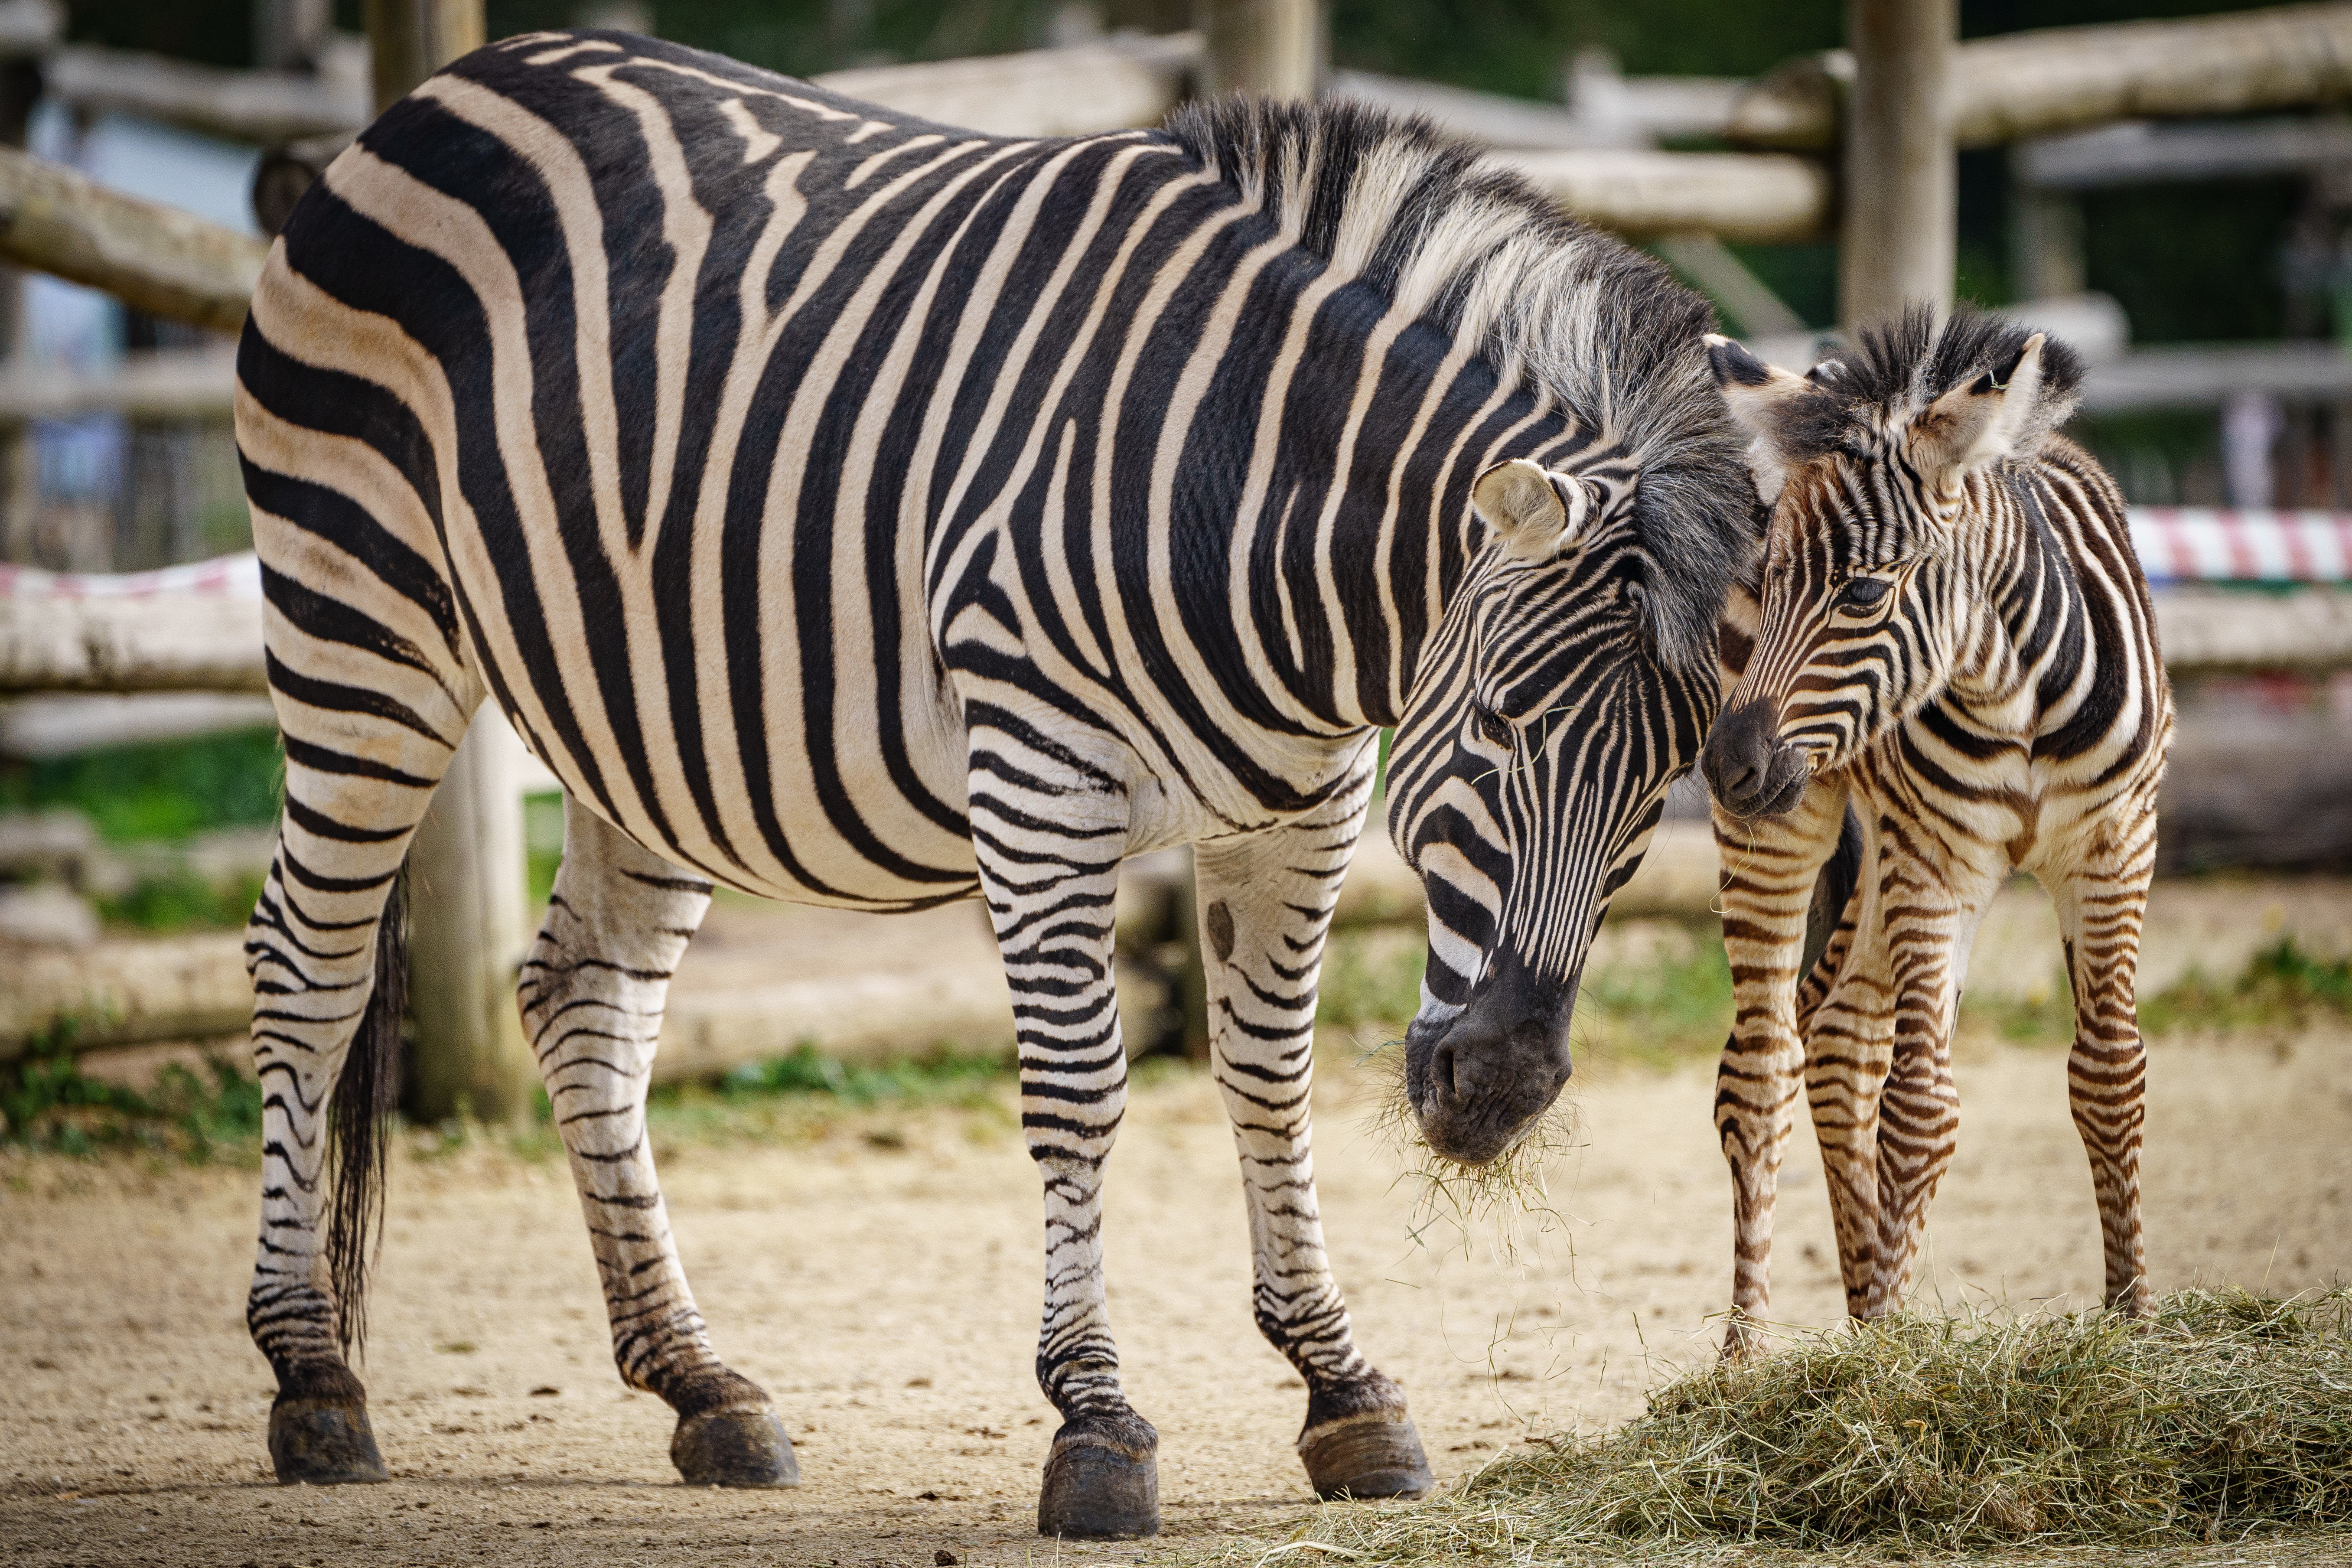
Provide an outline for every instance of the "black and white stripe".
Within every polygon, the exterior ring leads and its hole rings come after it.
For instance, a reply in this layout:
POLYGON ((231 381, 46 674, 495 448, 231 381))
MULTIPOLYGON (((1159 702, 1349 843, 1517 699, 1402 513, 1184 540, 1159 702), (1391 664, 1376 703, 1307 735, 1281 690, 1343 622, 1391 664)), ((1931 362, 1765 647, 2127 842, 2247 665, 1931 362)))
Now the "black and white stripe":
POLYGON ((412 829, 478 703, 492 700, 567 786, 571 836, 554 904, 521 995, 604 1269, 624 1374, 698 1418, 766 1407, 711 1354, 669 1238, 642 1130, 642 1100, 667 979, 713 886, 871 910, 985 897, 1004 954, 1021 1044, 1024 1126, 1046 1183, 1046 1299, 1038 1371, 1073 1445, 1149 1468, 1151 1429, 1125 1403, 1102 1298, 1099 1189, 1127 1084, 1111 984, 1112 895, 1123 857, 1196 840, 1219 1079, 1241 1131, 1263 1326, 1308 1379, 1308 1468, 1324 1489, 1412 1489, 1358 1439, 1418 1458, 1399 1394, 1354 1349, 1313 1205, 1307 1107, 1316 973, 1333 896, 1370 802, 1376 729, 1399 724, 1397 837, 1431 880, 1434 1008, 1470 1005, 1497 962, 1564 1004, 1607 891, 1631 869, 1667 777, 1690 764, 1713 701, 1711 625, 1752 536, 1738 450, 1697 342, 1706 308, 1651 264, 1419 127, 1357 108, 1225 104, 1183 111, 1164 130, 1050 142, 986 138, 898 115, 707 55, 626 35, 518 37, 461 60, 372 126, 307 195, 269 258, 241 351, 237 423, 269 594, 270 668, 289 744, 288 818, 252 953, 278 1024, 257 1041, 277 1091, 255 1332, 289 1389, 341 1370, 331 1284, 318 1273, 319 1110, 352 1038, 377 918, 412 829), (1512 458, 1536 464, 1559 519, 1473 503, 1473 483, 1512 458), (1506 767, 1478 725, 1497 715, 1525 738, 1506 767))
POLYGON ((1958 1106, 1949 1065, 1951 1033, 1977 921, 2014 869, 2033 872, 2056 901, 2077 1017, 2067 1079, 2103 1227, 2107 1304, 2140 1311, 2148 1299, 2137 1196, 2145 1055, 2136 1024, 2133 983, 2173 712, 2146 584, 2131 549, 2121 495, 2093 458, 2053 432, 2071 414, 2083 367, 2064 345, 1974 311, 1942 323, 1917 309, 1863 336, 1853 355, 1799 379, 1717 340, 1714 358, 1735 413, 1754 437, 1757 476, 1776 501, 1752 624, 1726 633, 1734 682, 1705 752, 1727 876, 1723 906, 1738 1006, 1718 1082, 1717 1124, 1734 1173, 1738 1232, 1732 1349, 1765 1310, 1775 1176, 1801 1083, 1823 1151, 1850 1310, 1871 1318, 1896 1308, 1923 1240, 1927 1206, 1956 1148, 1958 1106), (1818 965, 1801 963, 1815 878, 1843 841, 1836 928, 1818 965))

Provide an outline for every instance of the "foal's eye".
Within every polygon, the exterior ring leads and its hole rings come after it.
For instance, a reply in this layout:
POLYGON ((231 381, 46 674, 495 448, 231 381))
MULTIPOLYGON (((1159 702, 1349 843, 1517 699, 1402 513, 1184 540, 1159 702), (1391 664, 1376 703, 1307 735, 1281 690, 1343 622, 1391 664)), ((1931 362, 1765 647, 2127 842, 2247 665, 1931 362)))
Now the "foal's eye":
POLYGON ((1885 598, 1890 587, 1884 580, 1864 576, 1849 578, 1840 592, 1837 602, 1841 608, 1865 610, 1875 606, 1885 598))
POLYGON ((1481 736, 1493 745, 1507 750, 1512 747, 1515 738, 1512 727, 1502 716, 1483 706, 1478 706, 1474 709, 1475 725, 1481 736))

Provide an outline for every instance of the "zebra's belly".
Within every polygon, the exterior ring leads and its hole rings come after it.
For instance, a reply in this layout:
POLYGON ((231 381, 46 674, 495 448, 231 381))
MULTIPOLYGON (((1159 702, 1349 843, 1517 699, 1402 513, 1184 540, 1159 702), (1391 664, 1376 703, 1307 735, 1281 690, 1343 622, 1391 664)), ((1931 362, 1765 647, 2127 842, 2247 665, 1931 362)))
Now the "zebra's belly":
POLYGON ((961 717, 926 680, 885 713, 864 692, 830 689, 822 701, 765 700, 759 728, 723 726, 726 745, 710 744, 714 724, 681 724, 653 702, 639 702, 630 717, 642 751, 633 756, 621 745, 571 748, 541 742, 534 747, 569 795, 653 853, 739 891, 790 901, 872 910, 917 909, 973 896, 980 887, 965 808, 966 762, 961 717))

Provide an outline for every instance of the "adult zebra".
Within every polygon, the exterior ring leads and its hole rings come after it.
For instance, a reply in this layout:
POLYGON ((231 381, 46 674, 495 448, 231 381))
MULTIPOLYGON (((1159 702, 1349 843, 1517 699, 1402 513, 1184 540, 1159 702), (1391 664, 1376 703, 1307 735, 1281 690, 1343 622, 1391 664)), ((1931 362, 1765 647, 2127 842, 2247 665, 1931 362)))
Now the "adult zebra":
POLYGON ((1046 1462, 1041 1530, 1119 1535, 1156 1527, 1155 1431, 1124 1399, 1104 1306, 1098 1199, 1127 1083, 1111 986, 1112 891, 1122 856, 1196 839, 1218 1079, 1235 1121, 1254 1243, 1257 1321, 1310 1386, 1301 1454, 1320 1493, 1410 1494, 1430 1484, 1401 1392, 1360 1354, 1324 1253, 1313 1193, 1307 1100, 1317 971, 1330 905, 1370 798, 1376 728, 1397 723, 1395 833, 1431 891, 1431 981, 1413 1047, 1415 1098, 1433 1144, 1467 1159, 1493 1154, 1566 1078, 1565 1022, 1584 944, 1714 712, 1714 616, 1753 539, 1753 500, 1699 341, 1706 309, 1657 268, 1429 132, 1361 109, 1229 104, 1181 113, 1166 131, 1047 142, 984 138, 894 114, 717 58, 622 34, 513 38, 461 60, 378 121, 304 198, 269 258, 240 352, 237 427, 269 602, 269 666, 289 758, 281 847, 250 931, 266 1116, 265 1215, 248 1319, 280 1382, 269 1444, 282 1479, 356 1480, 383 1474, 342 1345, 358 1324, 373 1114, 397 1012, 383 910, 431 789, 486 693, 567 785, 567 855, 520 995, 588 1218, 624 1377, 677 1408, 673 1457, 690 1481, 789 1485, 793 1454, 765 1395, 712 1352, 668 1234, 641 1112, 667 979, 718 883, 778 898, 882 910, 985 896, 1013 992, 1025 1135, 1045 1181, 1046 1289, 1037 1374, 1065 1420, 1046 1462), (322 1247, 322 1113, 354 1035, 332 1227, 322 1247))

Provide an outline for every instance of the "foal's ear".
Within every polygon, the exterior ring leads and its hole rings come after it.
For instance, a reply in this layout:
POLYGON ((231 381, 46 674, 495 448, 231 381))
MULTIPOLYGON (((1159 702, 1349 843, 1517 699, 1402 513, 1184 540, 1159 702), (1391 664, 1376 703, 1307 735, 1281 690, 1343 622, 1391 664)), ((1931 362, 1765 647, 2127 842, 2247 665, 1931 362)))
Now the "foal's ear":
POLYGON ((1948 482, 2022 450, 2036 422, 2043 373, 2044 334, 2034 333, 2011 365, 1993 369, 1937 398, 1913 421, 1908 438, 1914 461, 1924 473, 1948 482))
POLYGON ((1526 458, 1513 458, 1486 469, 1474 482, 1471 498, 1477 513, 1495 531, 1507 552, 1522 560, 1539 562, 1553 559, 1579 542, 1601 512, 1605 502, 1594 485, 1582 478, 1555 471, 1526 458))
POLYGON ((1748 458, 1759 494, 1768 504, 1775 500, 1793 463, 1792 449, 1786 437, 1795 416, 1814 399, 1823 396, 1822 379, 1801 376, 1763 362, 1740 344, 1717 333, 1704 337, 1711 370, 1734 420, 1749 439, 1748 458))

